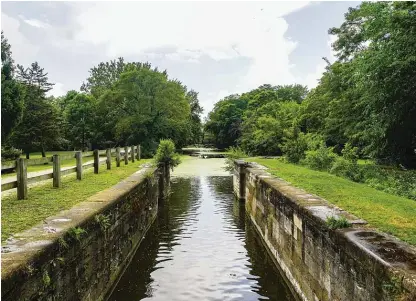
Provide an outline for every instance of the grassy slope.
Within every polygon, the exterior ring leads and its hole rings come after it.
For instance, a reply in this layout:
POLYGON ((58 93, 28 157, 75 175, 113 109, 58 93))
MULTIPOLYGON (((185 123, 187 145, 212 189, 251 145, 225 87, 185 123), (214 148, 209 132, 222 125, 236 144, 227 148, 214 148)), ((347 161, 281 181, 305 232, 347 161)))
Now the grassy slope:
POLYGON ((293 184, 293 185, 320 196, 343 209, 367 221, 370 227, 374 227, 384 232, 392 234, 401 239, 413 245, 416 245, 416 201, 389 194, 379 191, 364 184, 357 183, 323 172, 316 171, 297 165, 289 164, 273 159, 248 158, 247 161, 253 161, 268 167, 271 173, 293 184))
POLYGON ((1 227, 1 235, 2 241, 8 238, 11 234, 20 232, 33 226, 47 217, 66 209, 70 208, 77 203, 83 201, 90 196, 100 191, 110 187, 137 171, 140 165, 151 160, 145 159, 133 163, 129 162, 127 166, 122 163, 120 168, 113 167, 113 170, 106 170, 105 165, 101 165, 99 175, 93 174, 91 169, 86 170, 82 181, 76 180, 74 173, 62 179, 63 188, 53 188, 50 181, 44 185, 30 188, 28 192, 29 198, 26 200, 17 200, 15 194, 2 198, 1 206, 2 212, 1 227))

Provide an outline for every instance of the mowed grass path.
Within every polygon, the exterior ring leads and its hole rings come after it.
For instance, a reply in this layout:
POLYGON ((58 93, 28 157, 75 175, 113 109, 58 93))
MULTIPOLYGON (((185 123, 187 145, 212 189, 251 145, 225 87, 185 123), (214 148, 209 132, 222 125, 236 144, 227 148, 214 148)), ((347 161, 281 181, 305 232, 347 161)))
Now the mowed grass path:
POLYGON ((385 232, 393 235, 413 245, 416 245, 416 201, 402 197, 389 194, 370 187, 364 184, 356 183, 340 177, 335 176, 325 172, 321 172, 313 170, 297 165, 285 163, 275 159, 248 158, 244 160, 259 163, 269 168, 269 172, 291 183, 296 186, 321 197, 347 211, 367 221, 369 227, 373 227, 385 232))
POLYGON ((28 189, 28 200, 18 200, 15 194, 8 196, 2 197, 1 204, 2 213, 1 226, 1 240, 4 241, 12 234, 20 232, 33 226, 47 217, 69 208, 78 203, 85 200, 90 196, 96 193, 112 186, 137 171, 140 165, 150 161, 150 159, 143 159, 126 165, 122 162, 121 166, 117 168, 114 163, 111 170, 106 170, 105 164, 101 165, 99 174, 94 174, 92 168, 86 169, 82 180, 78 181, 74 174, 62 178, 62 188, 53 188, 50 180, 43 185, 28 189))

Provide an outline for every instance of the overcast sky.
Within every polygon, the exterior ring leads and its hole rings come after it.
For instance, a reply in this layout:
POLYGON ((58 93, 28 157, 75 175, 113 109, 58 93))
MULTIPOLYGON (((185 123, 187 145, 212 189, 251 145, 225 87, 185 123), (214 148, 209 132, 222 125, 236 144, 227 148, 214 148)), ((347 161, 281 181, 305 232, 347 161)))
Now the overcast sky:
POLYGON ((1 26, 11 45, 15 62, 27 66, 36 60, 49 74, 49 80, 56 84, 51 93, 57 97, 73 89, 78 90, 87 77, 89 68, 103 61, 107 61, 122 56, 127 61, 148 61, 160 69, 167 69, 169 76, 178 79, 189 88, 199 92, 199 99, 205 110, 204 116, 212 109, 214 103, 229 94, 245 92, 262 84, 286 84, 299 83, 314 87, 323 71, 325 64, 321 57, 333 58, 330 46, 331 38, 327 33, 329 27, 338 26, 343 22, 344 14, 350 6, 357 6, 360 2, 151 2, 1 2, 1 26))

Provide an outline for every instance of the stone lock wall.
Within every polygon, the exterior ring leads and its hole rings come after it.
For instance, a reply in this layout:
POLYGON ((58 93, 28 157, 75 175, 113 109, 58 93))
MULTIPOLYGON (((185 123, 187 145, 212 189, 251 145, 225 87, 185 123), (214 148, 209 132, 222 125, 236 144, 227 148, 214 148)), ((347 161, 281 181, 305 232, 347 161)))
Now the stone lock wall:
POLYGON ((258 165, 249 166, 243 161, 235 161, 234 186, 236 196, 240 199, 245 199, 246 210, 273 258, 301 299, 311 301, 373 301, 396 300, 416 300, 416 253, 414 248, 386 234, 377 232, 365 227, 366 222, 330 204, 324 200, 292 186, 283 180, 271 175, 258 165), (344 216, 354 225, 350 229, 328 230, 325 221, 328 216, 344 216), (241 190, 243 185, 245 192, 241 190))
POLYGON ((31 229, 17 235, 2 247, 2 287, 1 296, 3 300, 103 300, 109 292, 128 263, 157 214, 159 200, 166 195, 169 185, 169 169, 161 165, 159 168, 149 167, 144 168, 118 184, 89 198, 84 202, 77 204, 72 208, 47 219, 42 223, 31 229))

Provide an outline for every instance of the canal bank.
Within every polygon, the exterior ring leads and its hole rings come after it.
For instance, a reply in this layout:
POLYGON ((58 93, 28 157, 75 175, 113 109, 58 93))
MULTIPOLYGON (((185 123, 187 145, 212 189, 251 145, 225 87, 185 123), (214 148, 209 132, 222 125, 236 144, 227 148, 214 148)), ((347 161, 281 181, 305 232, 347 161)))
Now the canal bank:
POLYGON ((373 301, 396 300, 415 300, 416 292, 416 252, 414 248, 392 236, 366 227, 366 222, 330 204, 323 199, 295 187, 283 180, 269 174, 265 168, 259 165, 237 160, 235 164, 233 184, 234 191, 238 199, 245 202, 246 210, 262 239, 275 260, 303 300, 373 301), (330 229, 326 222, 328 217, 346 218, 352 226, 342 229, 330 229))
POLYGON ((102 300, 124 269, 156 217, 158 208, 169 187, 169 174, 164 166, 158 167, 144 166, 134 174, 114 186, 95 195, 69 209, 48 218, 29 230, 17 234, 2 246, 2 300, 102 300))

